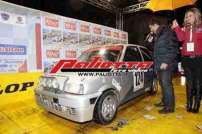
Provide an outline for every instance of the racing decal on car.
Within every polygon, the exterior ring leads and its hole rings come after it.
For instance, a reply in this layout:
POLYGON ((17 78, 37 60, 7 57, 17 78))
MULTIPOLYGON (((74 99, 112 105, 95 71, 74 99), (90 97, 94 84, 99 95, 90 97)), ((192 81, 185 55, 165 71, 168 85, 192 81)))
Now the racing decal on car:
POLYGON ((144 72, 133 72, 134 84, 134 89, 133 90, 134 92, 139 90, 143 88, 144 86, 144 72))
POLYGON ((118 82, 114 79, 112 79, 112 85, 115 86, 118 91, 120 91, 122 88, 119 82, 118 82))
POLYGON ((128 67, 124 70, 127 71, 136 72, 136 70, 139 70, 147 72, 150 67, 152 66, 153 62, 148 61, 144 62, 119 62, 101 61, 103 60, 99 57, 95 57, 89 62, 80 62, 76 60, 60 60, 56 65, 51 71, 50 73, 57 73, 58 71, 65 72, 98 72, 102 71, 100 72, 121 71, 119 70, 124 71, 122 68, 124 64, 126 66, 128 67))

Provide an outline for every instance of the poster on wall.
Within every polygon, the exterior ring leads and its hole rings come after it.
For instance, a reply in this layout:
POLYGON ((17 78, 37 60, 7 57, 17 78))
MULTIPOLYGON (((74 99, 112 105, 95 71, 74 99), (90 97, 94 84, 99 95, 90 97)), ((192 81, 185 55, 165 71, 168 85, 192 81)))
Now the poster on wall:
POLYGON ((55 65, 56 61, 57 63, 60 59, 60 53, 61 55, 60 50, 56 45, 55 47, 51 46, 48 46, 43 49, 44 57, 43 55, 44 59, 44 72, 50 72, 51 68, 55 65))
POLYGON ((64 49, 64 59, 74 59, 78 56, 77 55, 76 49, 72 48, 68 48, 64 49))
POLYGON ((3 73, 10 73, 23 72, 27 72, 27 60, 26 53, 27 55, 27 50, 25 45, 18 45, 4 44, 0 44, 0 72, 3 73))
POLYGON ((115 28, 112 32, 112 42, 110 43, 115 44, 116 44, 120 43, 119 36, 120 36, 118 30, 115 30, 115 28))
POLYGON ((55 19, 48 17, 44 17, 43 22, 44 22, 43 25, 44 23, 43 28, 43 46, 51 45, 53 46, 58 45, 58 46, 62 44, 62 32, 60 28, 59 21, 59 19, 55 19))
POLYGON ((72 19, 64 19, 64 24, 63 22, 64 27, 63 30, 64 28, 63 33, 63 42, 64 46, 73 45, 77 45, 79 41, 78 26, 78 24, 76 20, 72 19))
POLYGON ((81 46, 81 47, 85 45, 91 45, 91 32, 90 23, 85 22, 81 21, 79 21, 79 46, 81 46))
POLYGON ((61 23, 62 23, 59 18, 54 17, 44 16, 42 22, 42 32, 43 40, 42 44, 43 48, 43 58, 44 72, 46 73, 50 72, 51 68, 61 59, 61 52, 60 52, 63 47, 63 38, 62 33, 63 35, 62 28, 61 23))
POLYGON ((28 30, 27 26, 26 21, 27 18, 23 15, 16 14, 3 11, 0 11, 0 58, 0 73, 9 73, 26 72, 28 71, 27 64, 27 56, 28 38, 28 30))
POLYGON ((105 27, 104 30, 105 45, 106 44, 108 44, 112 42, 112 29, 107 27, 105 27))
POLYGON ((78 20, 73 19, 69 18, 65 18, 63 23, 63 42, 62 55, 61 57, 64 59, 73 59, 77 57, 76 47, 78 47, 79 40, 79 36, 78 32, 79 28, 78 27, 78 20))
POLYGON ((92 45, 103 45, 104 44, 103 29, 100 25, 92 24, 92 32, 91 36, 92 34, 91 41, 92 45))
POLYGON ((120 36, 121 40, 121 43, 126 44, 128 43, 128 39, 127 41, 128 37, 128 36, 126 32, 122 32, 120 33, 121 37, 120 36))
POLYGON ((43 32, 43 42, 44 46, 49 45, 53 45, 51 46, 58 45, 62 44, 62 34, 60 30, 52 29, 45 29, 44 27, 43 32))

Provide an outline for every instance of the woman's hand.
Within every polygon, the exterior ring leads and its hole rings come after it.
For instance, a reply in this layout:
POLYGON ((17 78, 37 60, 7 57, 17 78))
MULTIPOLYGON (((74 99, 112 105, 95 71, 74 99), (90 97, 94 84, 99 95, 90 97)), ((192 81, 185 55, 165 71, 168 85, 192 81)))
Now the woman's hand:
POLYGON ((179 25, 176 19, 174 20, 173 20, 171 28, 173 29, 177 27, 178 25, 179 27, 179 25))

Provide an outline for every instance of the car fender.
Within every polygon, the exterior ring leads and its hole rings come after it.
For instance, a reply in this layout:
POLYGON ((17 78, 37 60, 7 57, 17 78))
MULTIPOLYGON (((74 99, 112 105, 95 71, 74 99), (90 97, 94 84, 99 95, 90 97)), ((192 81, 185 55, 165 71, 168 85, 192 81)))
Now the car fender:
MULTIPOLYGON (((120 102, 120 94, 118 90, 117 90, 115 86, 111 85, 105 85, 103 86, 97 91, 102 93, 101 94, 99 97, 104 93, 102 92, 108 91, 106 90, 111 90, 116 94, 118 102, 120 102)), ((98 99, 99 99, 99 98, 98 97, 98 99)))

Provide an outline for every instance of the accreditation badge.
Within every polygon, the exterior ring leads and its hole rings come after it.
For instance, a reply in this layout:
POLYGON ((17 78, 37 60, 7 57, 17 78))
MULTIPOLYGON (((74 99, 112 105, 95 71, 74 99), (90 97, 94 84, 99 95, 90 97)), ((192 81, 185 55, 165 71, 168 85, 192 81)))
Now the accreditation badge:
POLYGON ((188 42, 187 45, 187 52, 194 52, 194 42, 188 42))

